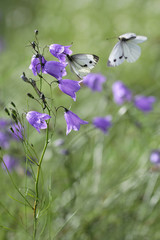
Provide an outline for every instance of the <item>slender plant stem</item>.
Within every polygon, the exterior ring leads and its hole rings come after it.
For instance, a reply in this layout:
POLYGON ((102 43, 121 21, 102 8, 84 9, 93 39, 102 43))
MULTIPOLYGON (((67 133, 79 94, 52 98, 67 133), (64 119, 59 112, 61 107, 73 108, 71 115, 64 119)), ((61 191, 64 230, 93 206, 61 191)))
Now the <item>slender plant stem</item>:
POLYGON ((29 206, 33 209, 32 205, 30 203, 21 192, 18 188, 14 181, 13 180, 10 173, 9 172, 9 171, 2 157, 0 157, 0 159, 1 159, 3 163, 10 178, 12 183, 13 184, 15 188, 25 201, 28 205, 29 206))
POLYGON ((38 218, 37 215, 37 211, 39 196, 39 179, 40 175, 41 167, 45 152, 46 152, 47 147, 48 143, 49 131, 49 120, 47 124, 46 134, 46 138, 44 147, 42 152, 41 157, 39 161, 37 171, 37 175, 35 185, 35 189, 36 195, 34 203, 34 224, 33 239, 34 240, 36 239, 37 227, 37 222, 38 218))

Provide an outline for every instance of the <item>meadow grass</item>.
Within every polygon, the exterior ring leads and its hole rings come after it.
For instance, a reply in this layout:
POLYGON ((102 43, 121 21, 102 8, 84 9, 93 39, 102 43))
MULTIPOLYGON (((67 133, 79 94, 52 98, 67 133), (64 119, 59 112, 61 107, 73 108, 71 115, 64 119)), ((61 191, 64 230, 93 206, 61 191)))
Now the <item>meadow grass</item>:
MULTIPOLYGON (((159 10, 160 4, 158 0, 120 1, 71 0, 23 1, 3 1, 1 12, 1 36, 4 40, 5 45, 0 57, 1 61, 0 67, 1 77, 0 83, 1 95, 0 99, 1 111, 0 118, 8 118, 3 108, 10 107, 11 100, 15 103, 20 113, 32 110, 40 111, 39 105, 27 97, 27 93, 35 94, 31 86, 24 83, 20 78, 23 71, 29 76, 33 78, 32 72, 28 69, 33 52, 29 42, 34 40, 34 30, 39 29, 38 38, 42 47, 55 43, 67 45, 73 43, 72 48, 73 53, 89 53, 98 55, 100 59, 93 72, 100 72, 108 78, 101 93, 93 93, 84 85, 77 94, 77 101, 75 102, 68 96, 63 94, 57 87, 53 86, 52 91, 53 104, 57 106, 64 105, 83 119, 91 122, 93 117, 100 116, 113 115, 113 125, 106 136, 92 125, 82 126, 79 132, 71 132, 67 137, 63 110, 59 110, 56 119, 56 130, 52 133, 54 122, 50 122, 50 134, 49 141, 42 164, 39 182, 38 215, 36 239, 50 240, 54 239, 69 240, 100 240, 138 240, 160 240, 159 220, 160 200, 159 185, 160 181, 158 168, 153 167, 149 160, 150 152, 154 149, 159 148, 159 79, 160 75, 159 62, 159 10), (140 58, 134 64, 125 63, 115 68, 110 68, 106 66, 109 54, 117 41, 116 37, 127 32, 134 32, 138 35, 144 35, 148 37, 147 41, 141 45, 142 53, 140 58), (128 114, 120 115, 119 111, 121 107, 114 103, 111 90, 113 83, 117 80, 121 80, 131 89, 134 94, 151 95, 157 97, 153 112, 145 114, 134 107, 129 103, 124 105, 128 110, 128 114), (57 147, 55 141, 62 138, 65 145, 57 147), (62 154, 62 150, 67 150, 67 154, 62 154), (115 37, 115 39, 105 39, 115 37)), ((20 191, 30 204, 34 207, 35 195, 35 182, 34 175, 37 171, 37 166, 24 161, 23 148, 20 143, 12 142, 11 149, 20 160, 20 168, 10 173, 11 179, 4 169, 0 168, 1 193, 0 206, 0 239, 19 239, 28 240, 33 238, 33 210, 19 193, 16 188, 20 191), (24 170, 27 164, 33 169, 32 176, 27 176, 24 170), (16 186, 14 187, 11 177, 16 186)), ((45 129, 40 134, 26 122, 26 130, 29 140, 40 157, 45 139, 45 129)), ((50 98, 50 92, 45 84, 43 90, 46 97, 50 98)), ((45 48, 45 57, 53 61, 52 55, 45 48)), ((68 79, 77 80, 67 67, 68 79)), ((46 80, 51 81, 49 75, 46 80)))

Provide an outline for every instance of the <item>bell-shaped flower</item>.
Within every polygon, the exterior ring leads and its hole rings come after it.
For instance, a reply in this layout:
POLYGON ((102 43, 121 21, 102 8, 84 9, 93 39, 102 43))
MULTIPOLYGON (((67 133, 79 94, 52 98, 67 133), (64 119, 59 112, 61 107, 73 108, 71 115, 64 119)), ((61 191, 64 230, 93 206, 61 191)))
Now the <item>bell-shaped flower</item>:
POLYGON ((150 155, 150 159, 151 163, 155 164, 156 165, 160 165, 160 150, 159 149, 155 149, 154 151, 153 149, 150 155))
POLYGON ((66 71, 65 67, 68 65, 66 63, 62 63, 54 61, 47 61, 44 67, 44 73, 46 73, 54 77, 58 80, 63 79, 61 78, 67 74, 66 71))
POLYGON ((42 55, 38 54, 37 55, 33 55, 32 60, 31 58, 31 63, 29 67, 29 70, 30 68, 35 76, 36 76, 38 72, 39 74, 40 72, 44 73, 44 68, 46 61, 44 57, 42 55))
POLYGON ((49 50, 52 55, 59 59, 60 62, 65 62, 66 59, 66 55, 71 55, 72 53, 73 52, 69 49, 71 46, 72 45, 68 46, 65 46, 57 44, 53 44, 49 46, 49 50))
POLYGON ((98 128, 105 134, 107 133, 109 128, 112 126, 112 116, 108 115, 109 116, 101 117, 95 117, 92 122, 95 127, 98 128))
POLYGON ((138 95, 134 97, 134 103, 135 107, 141 111, 147 113, 145 112, 149 112, 153 110, 153 104, 155 103, 156 99, 154 96, 148 96, 150 97, 139 95, 138 95))
POLYGON ((127 88, 124 83, 120 81, 116 81, 112 86, 113 97, 116 104, 121 105, 125 102, 128 101, 129 103, 132 99, 132 91, 131 93, 130 89, 127 88))
POLYGON ((78 81, 77 81, 66 79, 62 80, 62 79, 58 81, 59 87, 61 91, 68 95, 72 98, 73 98, 74 101, 76 101, 76 95, 75 93, 80 90, 80 85, 78 81))
POLYGON ((65 117, 66 122, 67 126, 66 135, 67 135, 72 131, 70 130, 79 131, 80 127, 80 125, 87 124, 88 124, 88 122, 81 119, 74 113, 69 110, 65 109, 64 117, 65 117))
POLYGON ((48 114, 36 112, 37 111, 31 111, 26 114, 26 118, 31 125, 40 133, 40 129, 46 129, 47 127, 47 123, 44 121, 49 119, 52 117, 48 115, 48 114))
POLYGON ((83 78, 83 81, 82 81, 84 85, 85 85, 93 91, 96 91, 101 92, 102 90, 102 86, 105 81, 106 81, 106 77, 99 73, 91 73, 89 74, 83 78))

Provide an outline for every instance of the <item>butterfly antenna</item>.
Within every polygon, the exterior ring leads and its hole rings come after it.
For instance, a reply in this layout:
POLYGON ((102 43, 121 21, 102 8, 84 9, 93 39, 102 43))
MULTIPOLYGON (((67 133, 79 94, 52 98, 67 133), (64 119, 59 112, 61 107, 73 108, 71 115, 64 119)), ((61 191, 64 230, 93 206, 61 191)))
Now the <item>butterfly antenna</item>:
POLYGON ((117 38, 117 36, 112 37, 106 38, 106 40, 109 40, 117 38))

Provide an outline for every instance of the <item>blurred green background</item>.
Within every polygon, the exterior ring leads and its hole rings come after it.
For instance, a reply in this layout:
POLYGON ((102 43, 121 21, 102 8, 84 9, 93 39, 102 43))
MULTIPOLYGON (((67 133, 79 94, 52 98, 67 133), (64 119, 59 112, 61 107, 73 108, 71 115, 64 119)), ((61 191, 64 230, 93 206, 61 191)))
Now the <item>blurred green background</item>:
MULTIPOLYGON (((159 26, 160 16, 160 0, 126 0, 120 1, 98 0, 41 0, 37 1, 25 0, 6 0, 1 2, 0 15, 0 74, 0 93, 1 117, 5 119, 4 106, 10 107, 10 102, 13 100, 21 113, 28 110, 38 110, 37 105, 30 100, 28 104, 26 93, 34 91, 19 78, 24 70, 28 77, 33 77, 32 72, 28 69, 33 52, 29 45, 34 39, 34 30, 39 29, 38 38, 42 47, 55 43, 67 45, 73 43, 72 47, 73 53, 89 53, 98 55, 100 59, 93 72, 100 72, 107 77, 107 83, 102 93, 93 93, 88 89, 84 87, 77 94, 76 102, 60 92, 58 88, 54 89, 54 102, 56 106, 64 104, 84 120, 91 121, 93 117, 111 114, 115 123, 108 135, 104 136, 101 132, 90 127, 90 132, 83 125, 80 132, 72 132, 69 136, 65 136, 66 127, 62 111, 58 113, 56 132, 50 142, 43 165, 43 171, 40 190, 41 194, 38 233, 39 239, 47 240, 51 239, 78 240, 138 240, 160 240, 159 216, 160 206, 160 185, 159 172, 154 170, 149 161, 150 151, 154 148, 159 148, 159 118, 160 40, 159 26), (130 110, 133 117, 142 124, 142 128, 136 127, 130 120, 118 114, 119 108, 112 100, 111 87, 115 80, 122 80, 135 94, 154 95, 157 99, 154 111, 148 114, 143 114, 134 108, 130 110), (125 62, 117 68, 110 68, 106 66, 109 54, 117 41, 117 36, 128 32, 132 32, 149 37, 147 42, 141 44, 142 55, 135 63, 131 64, 125 62), (60 137, 65 139, 65 149, 69 149, 70 154, 62 155, 53 142, 60 137)), ((1 187, 0 222, 0 239, 31 239, 33 220, 33 213, 14 199, 22 200, 14 188, 6 172, 1 169, 0 174, 1 187), (24 227, 20 226, 22 221, 24 227)), ((19 188, 25 192, 26 184, 29 194, 34 190, 34 182, 32 178, 27 178, 23 175, 13 172, 13 177, 19 188)), ((32 127, 30 130, 33 143, 38 150, 45 135, 37 133, 32 127)), ((54 60, 52 55, 46 49, 45 56, 47 60, 54 60)), ((68 70, 67 78, 76 80, 76 77, 68 70)), ((49 90, 44 87, 45 96, 49 97, 49 90)), ((15 145, 15 150, 21 147, 15 145)))

